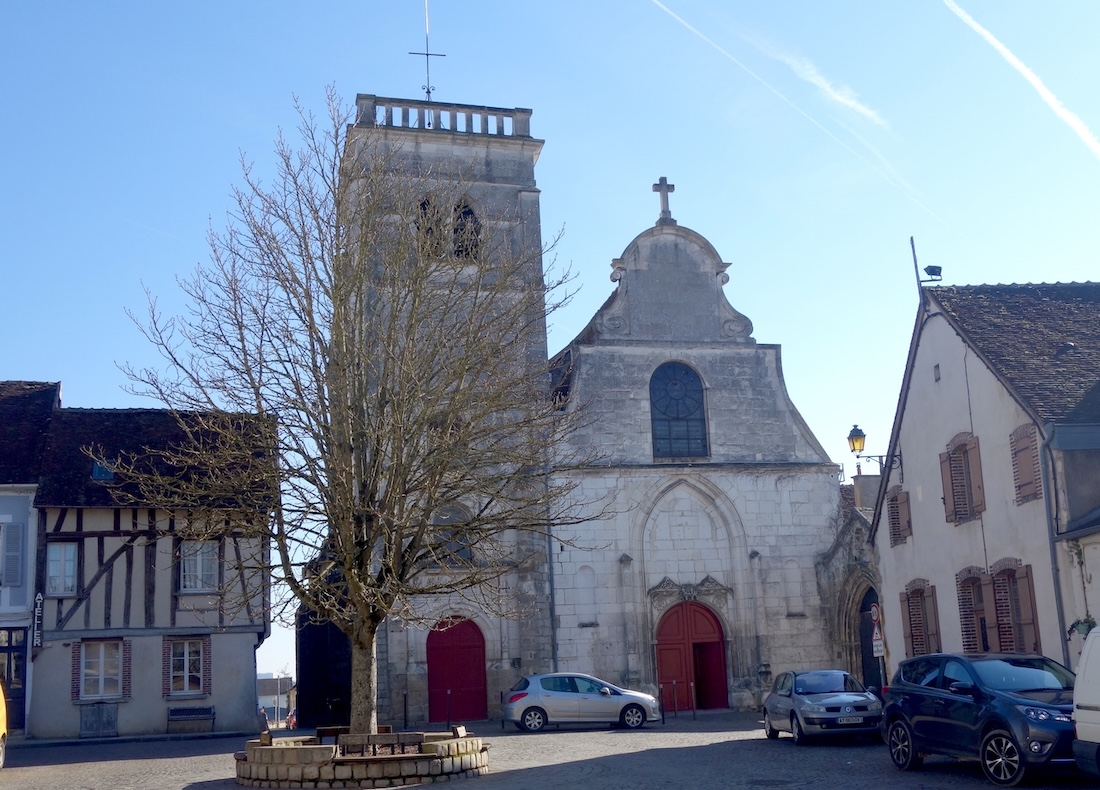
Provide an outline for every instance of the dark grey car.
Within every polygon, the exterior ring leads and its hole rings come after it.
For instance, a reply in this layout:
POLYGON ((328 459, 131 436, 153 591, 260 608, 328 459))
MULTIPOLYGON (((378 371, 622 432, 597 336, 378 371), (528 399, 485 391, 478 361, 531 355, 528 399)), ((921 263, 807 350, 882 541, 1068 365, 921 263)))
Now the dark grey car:
POLYGON ((1073 765, 1073 724, 1071 716, 1075 675, 1068 669, 1045 656, 1008 653, 928 654, 902 661, 889 687, 883 690, 886 702, 884 730, 892 761, 900 771, 919 768, 926 753, 978 760, 988 780, 1000 786, 1015 786, 1032 770, 1049 765, 1073 765))

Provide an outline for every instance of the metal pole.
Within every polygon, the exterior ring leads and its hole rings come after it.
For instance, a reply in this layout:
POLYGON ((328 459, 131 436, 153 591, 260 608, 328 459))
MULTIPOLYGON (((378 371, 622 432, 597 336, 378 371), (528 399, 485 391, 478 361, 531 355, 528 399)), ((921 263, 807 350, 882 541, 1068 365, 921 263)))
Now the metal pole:
POLYGON ((673 692, 673 700, 674 718, 678 718, 678 702, 677 681, 673 680, 672 682, 673 692))
POLYGON ((690 699, 691 703, 691 708, 693 716, 693 720, 696 720, 696 709, 695 686, 694 681, 690 681, 689 684, 690 699))
POLYGON ((447 729, 450 730, 452 726, 451 721, 451 690, 447 688, 447 729))
MULTIPOLYGON (((505 691, 500 691, 499 694, 501 707, 504 703, 504 697, 505 691)), ((501 730, 505 730, 504 729, 505 722, 503 718, 503 713, 501 716, 501 730)))

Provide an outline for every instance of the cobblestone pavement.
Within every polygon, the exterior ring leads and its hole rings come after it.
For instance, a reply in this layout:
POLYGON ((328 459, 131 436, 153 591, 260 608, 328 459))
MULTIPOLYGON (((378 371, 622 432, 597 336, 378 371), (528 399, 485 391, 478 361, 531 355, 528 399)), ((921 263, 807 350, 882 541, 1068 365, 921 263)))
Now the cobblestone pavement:
MULTIPOLYGON (((490 743, 490 776, 462 781, 458 786, 478 790, 566 788, 573 790, 632 790, 656 788, 828 788, 832 790, 879 788, 991 788, 976 764, 931 757, 920 772, 900 773, 892 767, 883 744, 866 740, 829 742, 798 747, 785 735, 777 743, 765 740, 758 716, 739 712, 676 717, 637 731, 570 727, 532 734, 518 732, 510 725, 502 730, 499 722, 476 723, 469 728, 490 743)), ((19 790, 228 790, 235 787, 233 753, 243 747, 243 737, 213 739, 36 745, 14 744, 8 755, 8 767, 0 771, 0 788, 19 790)), ((1095 780, 1067 771, 1028 782, 1031 788, 1096 788, 1095 780)))

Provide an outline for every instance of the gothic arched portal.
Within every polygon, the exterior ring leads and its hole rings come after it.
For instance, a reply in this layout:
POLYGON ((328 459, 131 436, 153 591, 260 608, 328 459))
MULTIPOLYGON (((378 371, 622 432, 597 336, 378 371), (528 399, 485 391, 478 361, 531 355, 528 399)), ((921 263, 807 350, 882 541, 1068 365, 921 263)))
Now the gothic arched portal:
POLYGON ((428 722, 473 721, 488 719, 485 639, 480 629, 472 620, 452 617, 440 621, 427 636, 428 722))
POLYGON ((871 606, 878 603, 878 595, 874 588, 869 588, 860 603, 859 616, 859 638, 861 654, 861 660, 862 678, 865 685, 881 688, 883 683, 879 659, 873 655, 873 638, 874 626, 871 615, 871 606))
POLYGON ((683 601, 670 608, 661 618, 656 631, 657 646, 656 651, 658 685, 660 689, 662 705, 667 710, 710 709, 728 707, 728 690, 724 633, 718 618, 707 606, 694 601, 683 601))

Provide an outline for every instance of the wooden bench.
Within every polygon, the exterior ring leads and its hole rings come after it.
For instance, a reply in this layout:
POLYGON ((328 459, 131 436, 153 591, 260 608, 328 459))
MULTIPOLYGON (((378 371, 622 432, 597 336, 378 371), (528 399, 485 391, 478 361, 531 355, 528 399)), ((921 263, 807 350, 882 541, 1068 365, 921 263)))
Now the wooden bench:
POLYGON ((422 754, 425 737, 423 732, 411 733, 385 733, 361 735, 343 734, 337 737, 337 759, 348 758, 387 757, 422 754))
POLYGON ((215 711, 215 707, 211 705, 212 706, 168 707, 167 712, 167 721, 166 730, 170 731, 173 722, 182 722, 209 721, 211 730, 214 731, 215 711))
POLYGON ((316 727, 315 734, 319 744, 323 744, 325 738, 332 738, 334 744, 340 735, 347 735, 350 731, 350 727, 346 725, 335 725, 331 726, 320 726, 316 727))

